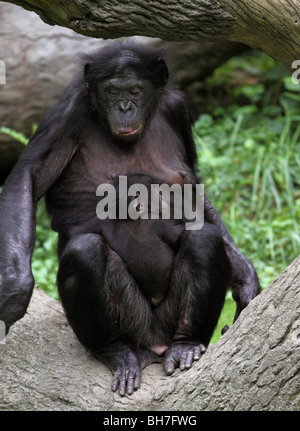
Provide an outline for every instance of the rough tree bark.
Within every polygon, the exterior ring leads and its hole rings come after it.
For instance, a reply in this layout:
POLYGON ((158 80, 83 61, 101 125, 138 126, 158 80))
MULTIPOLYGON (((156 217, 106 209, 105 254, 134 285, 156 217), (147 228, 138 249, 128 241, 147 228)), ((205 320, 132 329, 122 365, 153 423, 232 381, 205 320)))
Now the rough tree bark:
POLYGON ((122 397, 110 391, 111 375, 107 368, 87 353, 75 338, 67 323, 60 304, 36 288, 26 316, 12 327, 5 344, 0 344, 1 371, 0 388, 0 410, 144 410, 148 411, 207 410, 300 410, 300 256, 265 290, 243 311, 239 319, 215 345, 211 345, 200 361, 194 364, 192 369, 185 372, 177 372, 171 377, 164 376, 161 365, 156 364, 146 368, 143 373, 142 386, 134 395, 122 397))
POLYGON ((299 0, 178 0, 174 1, 166 0, 156 0, 149 2, 137 0, 115 0, 107 2, 100 2, 92 0, 55 0, 50 2, 46 0, 10 0, 10 2, 21 6, 26 9, 34 11, 48 24, 64 26, 84 35, 105 38, 114 38, 123 36, 140 35, 156 37, 169 41, 187 41, 227 39, 244 43, 254 48, 260 49, 284 64, 289 69, 293 61, 300 58, 300 15, 299 0))

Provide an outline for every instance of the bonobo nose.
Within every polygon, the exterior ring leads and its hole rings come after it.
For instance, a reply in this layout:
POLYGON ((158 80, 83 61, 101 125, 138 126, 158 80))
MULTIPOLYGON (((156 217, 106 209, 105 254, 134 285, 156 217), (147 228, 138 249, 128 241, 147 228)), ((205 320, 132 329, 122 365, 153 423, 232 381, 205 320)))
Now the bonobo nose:
POLYGON ((121 101, 119 105, 119 110, 124 113, 125 113, 132 110, 133 108, 132 103, 129 101, 121 101))

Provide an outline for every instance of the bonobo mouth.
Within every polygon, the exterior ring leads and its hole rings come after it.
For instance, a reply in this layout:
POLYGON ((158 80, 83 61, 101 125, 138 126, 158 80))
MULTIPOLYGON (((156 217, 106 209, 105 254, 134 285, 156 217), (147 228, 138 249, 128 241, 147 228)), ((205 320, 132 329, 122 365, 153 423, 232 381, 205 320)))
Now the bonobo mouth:
POLYGON ((142 131, 143 127, 143 126, 142 122, 137 128, 127 127, 129 128, 122 128, 114 129, 113 131, 114 135, 122 140, 132 140, 139 136, 142 131))

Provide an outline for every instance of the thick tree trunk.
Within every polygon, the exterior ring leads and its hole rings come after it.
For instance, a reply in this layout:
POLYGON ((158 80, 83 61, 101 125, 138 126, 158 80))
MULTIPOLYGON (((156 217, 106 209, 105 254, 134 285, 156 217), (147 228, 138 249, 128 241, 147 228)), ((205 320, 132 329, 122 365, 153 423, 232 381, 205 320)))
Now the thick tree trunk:
POLYGON ((123 0, 104 2, 97 2, 93 0, 55 0, 50 2, 46 0, 11 0, 10 2, 36 12, 45 22, 70 28, 77 32, 88 36, 106 38, 114 38, 123 36, 140 35, 155 37, 170 41, 183 41, 212 40, 228 38, 233 41, 237 41, 262 50, 290 68, 293 61, 300 58, 300 15, 299 0, 217 0, 158 0, 147 2, 136 0, 129 1, 123 0))
POLYGON ((0 344, 1 371, 0 390, 0 410, 166 410, 170 411, 195 410, 300 410, 300 256, 264 291, 245 309, 238 320, 227 332, 217 344, 210 346, 202 358, 187 372, 177 372, 171 377, 165 377, 161 365, 152 365, 143 371, 142 386, 134 395, 122 398, 110 390, 111 375, 107 368, 91 356, 78 342, 67 324, 60 304, 36 288, 28 311, 25 317, 11 328, 4 344, 0 344))

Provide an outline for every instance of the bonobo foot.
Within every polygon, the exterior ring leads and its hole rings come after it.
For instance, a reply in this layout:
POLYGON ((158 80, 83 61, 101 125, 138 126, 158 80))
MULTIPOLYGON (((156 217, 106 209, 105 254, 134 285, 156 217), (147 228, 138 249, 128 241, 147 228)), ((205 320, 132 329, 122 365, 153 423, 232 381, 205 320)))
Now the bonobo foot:
POLYGON ((202 354, 206 351, 206 347, 202 344, 198 342, 190 341, 174 341, 170 346, 165 356, 163 364, 164 369, 167 375, 170 375, 174 373, 175 369, 179 367, 182 371, 183 370, 191 368, 193 361, 199 360, 202 354))
POLYGON ((126 392, 129 396, 136 390, 140 387, 141 373, 141 368, 137 356, 131 352, 128 352, 125 357, 121 358, 121 359, 118 363, 114 372, 113 382, 111 387, 114 392, 119 389, 119 395, 124 396, 126 392))
POLYGON ((116 344, 100 351, 94 352, 95 356, 107 365, 113 373, 113 379, 111 387, 113 392, 119 391, 119 395, 123 396, 126 394, 131 395, 140 387, 141 375, 141 370, 152 363, 158 362, 162 362, 162 358, 160 358, 150 351, 143 349, 135 349, 125 345, 116 344))

